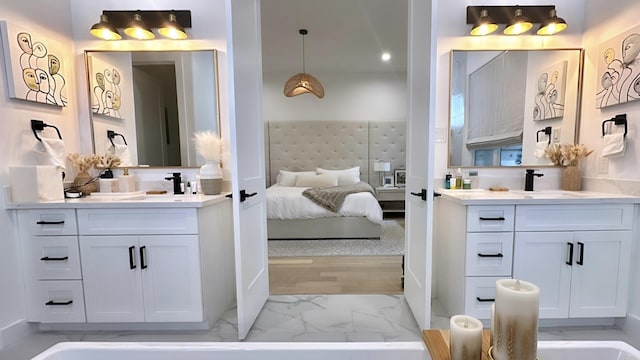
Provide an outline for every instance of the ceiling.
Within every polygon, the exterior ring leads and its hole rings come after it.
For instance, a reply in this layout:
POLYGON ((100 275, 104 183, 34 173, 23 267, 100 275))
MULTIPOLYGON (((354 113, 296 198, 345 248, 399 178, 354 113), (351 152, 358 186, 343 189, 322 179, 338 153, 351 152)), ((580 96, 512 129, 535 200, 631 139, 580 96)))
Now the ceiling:
POLYGON ((263 72, 289 72, 294 73, 302 71, 302 37, 297 30, 304 28, 310 32, 305 37, 305 52, 306 72, 313 74, 332 72, 355 72, 406 71, 407 53, 407 34, 408 0, 261 0, 263 72), (392 59, 387 63, 380 61, 383 50, 391 53, 392 59))

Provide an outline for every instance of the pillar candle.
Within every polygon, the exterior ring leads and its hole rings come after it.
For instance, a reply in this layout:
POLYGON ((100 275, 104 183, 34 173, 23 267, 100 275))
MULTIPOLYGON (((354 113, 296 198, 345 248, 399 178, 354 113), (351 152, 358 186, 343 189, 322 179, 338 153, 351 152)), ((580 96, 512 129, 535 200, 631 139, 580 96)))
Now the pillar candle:
POLYGON ((495 312, 495 302, 491 304, 491 309, 490 328, 490 345, 488 346, 493 347, 494 345, 494 332, 495 326, 494 322, 495 312))
POLYGON ((480 360, 482 355, 482 337, 483 325, 479 320, 469 316, 463 315, 455 315, 450 320, 450 354, 451 360, 480 360))
POLYGON ((537 352, 537 335, 539 304, 539 288, 533 284, 528 282, 514 279, 501 279, 496 282, 495 312, 493 321, 494 325, 494 344, 492 355, 495 360, 535 360, 537 352))

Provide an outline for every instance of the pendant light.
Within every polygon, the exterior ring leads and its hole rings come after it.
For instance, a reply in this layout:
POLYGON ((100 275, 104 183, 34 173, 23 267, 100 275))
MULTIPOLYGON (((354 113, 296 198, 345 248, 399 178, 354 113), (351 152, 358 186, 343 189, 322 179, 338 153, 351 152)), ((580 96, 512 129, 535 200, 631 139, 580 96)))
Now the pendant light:
POLYGON ((286 97, 291 97, 306 93, 311 93, 320 98, 324 98, 324 89, 320 82, 313 76, 305 72, 305 57, 304 36, 308 34, 307 29, 300 29, 299 32, 302 37, 302 72, 295 75, 288 79, 284 87, 284 93, 286 97))
POLYGON ((492 18, 488 16, 488 12, 485 8, 480 11, 480 17, 471 30, 470 35, 477 36, 481 36, 490 34, 494 32, 498 29, 498 26, 492 18))
POLYGON ((187 38, 187 34, 185 33, 184 29, 181 25, 177 23, 176 15, 170 12, 168 20, 157 30, 161 35, 167 38, 177 40, 182 40, 187 38))
POLYGON ((538 35, 553 35, 565 30, 567 27, 566 21, 563 19, 558 17, 555 9, 549 10, 549 18, 545 19, 541 24, 537 32, 538 35))
POLYGON ((142 20, 141 14, 135 13, 133 16, 133 20, 127 26, 124 31, 127 35, 133 38, 140 40, 145 40, 154 39, 155 35, 153 33, 145 24, 142 20))
POLYGON ((98 38, 105 40, 119 40, 122 38, 117 30, 109 21, 106 15, 102 14, 100 17, 100 21, 92 26, 90 30, 90 34, 98 38))
POLYGON ((504 34, 511 35, 517 35, 522 34, 528 31, 532 28, 533 24, 529 20, 527 17, 523 16, 522 9, 515 9, 515 16, 509 24, 504 30, 504 34))

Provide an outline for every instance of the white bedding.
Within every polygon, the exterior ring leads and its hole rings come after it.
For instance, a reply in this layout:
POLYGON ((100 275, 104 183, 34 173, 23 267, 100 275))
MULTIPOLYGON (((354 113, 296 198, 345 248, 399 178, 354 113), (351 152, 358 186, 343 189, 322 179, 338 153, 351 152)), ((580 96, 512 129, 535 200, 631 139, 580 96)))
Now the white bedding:
POLYGON ((369 192, 363 192, 348 195, 345 200, 339 212, 335 213, 325 209, 302 195, 302 193, 307 187, 293 187, 278 185, 276 184, 266 189, 267 209, 267 219, 309 219, 325 217, 358 216, 364 216, 373 223, 382 224, 383 220, 382 211, 377 199, 369 192))

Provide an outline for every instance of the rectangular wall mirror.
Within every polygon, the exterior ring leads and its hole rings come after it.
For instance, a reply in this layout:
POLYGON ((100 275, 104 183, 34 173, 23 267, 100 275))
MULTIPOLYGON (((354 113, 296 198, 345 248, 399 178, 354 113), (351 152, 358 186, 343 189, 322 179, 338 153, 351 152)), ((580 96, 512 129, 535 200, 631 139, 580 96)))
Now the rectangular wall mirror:
POLYGON ((544 146, 553 143, 577 143, 581 97, 582 72, 584 54, 582 49, 552 49, 546 50, 451 50, 451 59, 449 140, 448 167, 552 166, 547 157, 541 156, 544 146))
POLYGON ((198 158, 193 141, 194 132, 209 130, 220 133, 217 64, 217 54, 215 50, 194 51, 85 51, 85 61, 87 72, 94 153, 99 154, 115 153, 128 155, 132 167, 140 166, 159 167, 194 167, 202 164, 203 160, 198 158))

